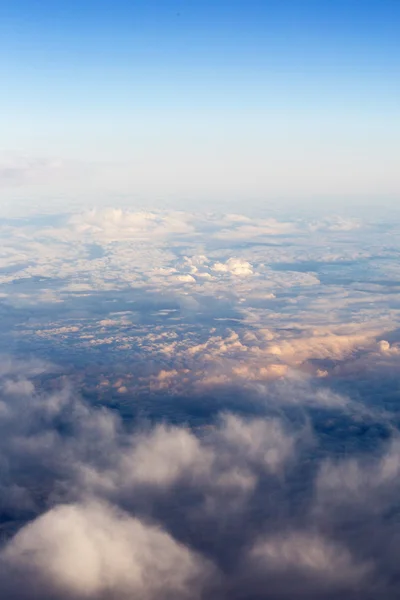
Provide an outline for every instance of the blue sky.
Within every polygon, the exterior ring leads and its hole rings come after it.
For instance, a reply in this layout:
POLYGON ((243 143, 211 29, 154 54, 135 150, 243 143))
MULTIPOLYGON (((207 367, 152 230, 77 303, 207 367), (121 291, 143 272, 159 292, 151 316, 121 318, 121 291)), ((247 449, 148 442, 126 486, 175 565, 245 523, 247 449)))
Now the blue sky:
POLYGON ((395 198, 400 191, 396 155, 400 154, 400 41, 400 3, 395 0, 336 0, 332 1, 294 0, 203 0, 151 0, 145 1, 109 0, 4 0, 0 4, 0 73, 6 93, 0 97, 1 129, 0 153, 2 162, 18 167, 20 156, 25 160, 18 193, 50 193, 66 184, 58 165, 79 166, 73 193, 87 194, 84 164, 91 164, 92 193, 99 187, 116 193, 196 198, 221 196, 256 197, 374 196, 395 198))

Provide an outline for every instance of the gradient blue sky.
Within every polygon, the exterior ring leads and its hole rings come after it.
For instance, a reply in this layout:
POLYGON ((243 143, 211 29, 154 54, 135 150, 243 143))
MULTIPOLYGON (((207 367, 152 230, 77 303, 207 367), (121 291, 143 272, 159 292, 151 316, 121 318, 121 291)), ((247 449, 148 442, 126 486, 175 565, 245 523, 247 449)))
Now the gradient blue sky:
POLYGON ((3 196, 53 194, 70 188, 71 194, 94 195, 100 189, 112 199, 112 194, 130 194, 145 198, 159 196, 194 199, 219 197, 256 198, 374 197, 398 199, 400 195, 398 160, 400 153, 400 2, 396 0, 146 0, 0 0, 0 71, 3 92, 0 97, 1 130, 0 145, 0 178, 3 196))

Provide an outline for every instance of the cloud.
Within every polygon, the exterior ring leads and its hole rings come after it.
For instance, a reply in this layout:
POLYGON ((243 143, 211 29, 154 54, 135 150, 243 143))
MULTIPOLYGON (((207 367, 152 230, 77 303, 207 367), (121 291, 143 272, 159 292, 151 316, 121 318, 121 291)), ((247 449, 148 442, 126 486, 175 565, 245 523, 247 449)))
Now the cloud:
POLYGON ((144 600, 200 597, 202 581, 211 577, 212 569, 205 561, 158 528, 144 523, 115 508, 94 502, 83 504, 60 505, 52 509, 21 529, 2 551, 0 557, 0 569, 9 571, 9 578, 5 585, 10 589, 10 593, 22 598, 29 598, 32 590, 42 598, 86 598, 90 599, 139 597, 144 600))
POLYGON ((260 236, 267 236, 288 235, 294 233, 297 229, 296 224, 288 222, 282 222, 273 218, 256 220, 245 225, 241 224, 241 219, 235 218, 231 218, 230 229, 222 229, 213 235, 218 239, 225 240, 246 240, 253 239, 260 236), (239 225, 232 228, 232 224, 239 225))
POLYGON ((212 266, 212 270, 219 273, 227 273, 238 276, 243 275, 252 275, 253 273, 252 267, 250 263, 241 259, 233 258, 229 258, 225 263, 217 262, 212 266))
POLYGON ((124 458, 122 466, 123 473, 122 477, 128 479, 130 478, 136 482, 164 487, 172 484, 185 475, 195 478, 200 478, 210 471, 213 455, 202 448, 198 439, 187 430, 180 428, 167 428, 160 425, 149 436, 145 435, 137 437, 133 451, 124 458))
POLYGON ((340 217, 333 217, 317 222, 312 222, 309 224, 309 228, 312 232, 322 230, 338 232, 348 232, 360 228, 362 224, 360 220, 356 219, 349 218, 345 218, 338 216, 340 217))
POLYGON ((399 359, 397 236, 395 228, 355 227, 345 219, 260 219, 247 216, 113 208, 66 215, 39 215, 34 219, 1 221, 0 309, 3 349, 14 348, 20 358, 0 357, 0 587, 6 600, 35 597, 47 600, 97 600, 194 598, 216 600, 259 600, 397 598, 399 531, 398 363, 399 359))
POLYGON ((399 491, 398 477, 400 473, 400 441, 395 438, 383 454, 376 456, 371 461, 371 457, 353 457, 335 462, 327 460, 321 466, 316 482, 316 490, 319 503, 329 507, 347 509, 354 507, 358 510, 371 511, 382 510, 384 506, 390 506, 393 502, 399 491))
POLYGON ((196 494, 201 503, 216 506, 225 501, 225 494, 230 494, 230 506, 225 510, 236 510, 254 490, 260 476, 281 477, 290 461, 295 460, 295 446, 305 442, 304 435, 296 435, 285 429, 278 419, 244 419, 227 412, 221 416, 217 424, 209 429, 197 434, 184 427, 159 425, 147 432, 138 433, 131 439, 127 439, 115 450, 111 462, 104 464, 81 464, 78 487, 89 490, 91 494, 104 494, 109 498, 123 498, 127 501, 141 490, 147 497, 147 501, 154 500, 165 494, 174 494, 181 488, 196 494))
POLYGON ((271 473, 279 473, 287 461, 294 456, 296 439, 292 432, 286 431, 279 419, 254 419, 244 420, 232 414, 223 415, 222 428, 216 432, 216 437, 220 447, 218 454, 228 453, 228 463, 239 465, 243 461, 256 465, 271 473))
POLYGON ((309 337, 306 332, 301 336, 282 340, 277 343, 272 343, 267 352, 279 357, 288 364, 294 365, 302 363, 310 359, 328 359, 341 360, 356 351, 371 348, 375 341, 378 331, 363 332, 357 333, 338 333, 315 329, 309 337))
POLYGON ((135 239, 147 239, 151 236, 157 238, 166 236, 192 233, 194 229, 185 213, 169 213, 165 214, 152 212, 139 212, 125 211, 121 209, 108 209, 98 210, 94 209, 71 217, 68 224, 77 234, 107 243, 124 240, 135 239))
MULTIPOLYGON (((68 380, 53 372, 54 384, 44 389, 41 377, 50 371, 45 366, 9 360, 0 377, 0 474, 1 494, 0 511, 5 535, 0 549, 0 583, 8 598, 29 599, 32 588, 39 598, 57 600, 129 598, 209 598, 291 599, 296 592, 306 597, 330 599, 334 593, 361 594, 371 586, 391 599, 390 576, 396 570, 382 551, 383 535, 388 535, 383 516, 395 506, 398 493, 399 454, 396 440, 386 449, 367 451, 358 458, 334 460, 326 457, 325 437, 320 435, 320 412, 314 418, 310 408, 324 405, 329 420, 334 406, 343 432, 360 420, 364 427, 380 417, 353 409, 353 405, 319 399, 319 391, 288 377, 283 387, 270 387, 271 404, 265 396, 247 406, 247 415, 235 411, 235 398, 231 398, 231 409, 218 410, 215 417, 195 426, 166 422, 125 424, 115 412, 83 402, 68 380), (371 515, 371 526, 364 524, 365 534, 357 535, 344 523, 356 524, 359 514, 371 515), (300 414, 283 408, 290 405, 300 407, 300 414), (374 522, 377 536, 370 536, 374 522)), ((230 387, 230 394, 240 395, 240 387, 230 387)), ((177 373, 163 373, 161 382, 177 373)), ((201 398, 191 397, 199 409, 201 398)), ((181 400, 175 395, 175 411, 181 400)), ((271 341, 268 331, 262 338, 271 341)))
POLYGON ((348 549, 317 534, 299 531, 280 534, 270 538, 258 540, 252 548, 248 557, 264 580, 267 587, 270 578, 277 589, 275 593, 278 598, 280 593, 286 597, 287 592, 294 594, 299 593, 302 598, 307 592, 313 597, 318 597, 331 594, 341 589, 355 589, 360 584, 365 585, 371 567, 368 563, 362 564, 355 561, 348 549), (297 581, 296 586, 289 580, 293 578, 297 581), (301 581, 301 590, 295 591, 301 581))

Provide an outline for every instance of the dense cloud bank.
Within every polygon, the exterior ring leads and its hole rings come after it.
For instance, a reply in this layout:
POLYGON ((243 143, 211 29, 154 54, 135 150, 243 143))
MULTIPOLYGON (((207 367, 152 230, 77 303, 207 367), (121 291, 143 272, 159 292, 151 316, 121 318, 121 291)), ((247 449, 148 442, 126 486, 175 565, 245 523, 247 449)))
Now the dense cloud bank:
MULTIPOLYGON (((399 538, 398 505, 400 473, 400 442, 389 417, 366 411, 358 403, 340 402, 333 407, 320 401, 318 413, 341 422, 343 432, 361 425, 371 429, 379 423, 385 432, 372 450, 361 446, 349 453, 329 450, 309 402, 302 403, 302 420, 291 416, 291 408, 272 411, 267 407, 254 414, 236 414, 229 405, 206 426, 194 428, 169 422, 124 424, 116 412, 87 404, 67 381, 60 378, 54 390, 43 389, 39 382, 55 368, 37 361, 23 362, 3 357, 0 384, 0 469, 2 538, 0 560, 0 585, 6 598, 58 600, 140 598, 146 599, 199 598, 278 599, 295 598, 369 598, 397 596, 399 538)), ((301 397, 295 381, 286 384, 279 393, 301 397)))
POLYGON ((0 260, 0 591, 4 600, 316 600, 398 598, 400 537, 399 512, 400 478, 399 394, 400 324, 399 223, 395 219, 371 223, 352 218, 266 214, 259 216, 109 210, 0 221, 3 243, 0 260))

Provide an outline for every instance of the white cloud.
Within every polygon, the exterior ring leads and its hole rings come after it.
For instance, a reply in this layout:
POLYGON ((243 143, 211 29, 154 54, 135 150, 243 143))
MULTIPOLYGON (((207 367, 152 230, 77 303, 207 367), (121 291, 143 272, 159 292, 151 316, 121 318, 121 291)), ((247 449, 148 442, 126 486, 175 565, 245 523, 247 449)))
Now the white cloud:
POLYGON ((140 239, 158 238, 166 236, 193 233, 194 229, 189 220, 189 215, 182 213, 173 213, 137 212, 125 211, 121 209, 105 209, 101 210, 95 210, 72 216, 69 221, 69 225, 77 234, 107 243, 124 240, 133 239, 142 240, 140 239))
POLYGON ((93 599, 116 597, 120 599, 138 597, 144 600, 157 600, 163 598, 195 598, 200 596, 202 580, 210 576, 211 569, 208 564, 160 529, 143 523, 121 511, 103 504, 92 502, 84 504, 61 505, 52 509, 21 529, 2 551, 0 560, 19 581, 14 583, 16 588, 21 588, 24 596, 33 585, 42 598, 54 598, 75 597, 93 599))
POLYGON ((287 461, 294 457, 295 445, 296 438, 292 432, 285 431, 279 419, 252 419, 244 420, 232 414, 228 414, 223 416, 222 427, 215 434, 218 441, 219 450, 218 454, 229 454, 228 463, 240 465, 242 461, 253 464, 265 469, 271 473, 279 473, 284 467, 287 461))
MULTIPOLYGON (((287 235, 296 232, 297 228, 294 223, 284 222, 279 221, 273 218, 267 219, 257 219, 247 224, 237 226, 236 228, 231 226, 229 229, 222 229, 213 235, 218 239, 225 240, 251 240, 256 237, 265 236, 287 235)), ((236 219, 232 219, 232 223, 240 223, 240 220, 236 219)))
POLYGON ((217 262, 212 267, 212 271, 220 273, 227 273, 238 276, 245 275, 252 275, 253 273, 252 267, 250 263, 244 260, 237 258, 229 258, 225 263, 217 262))
POLYGON ((181 428, 167 428, 160 425, 148 436, 140 436, 136 439, 133 451, 125 456, 121 465, 123 477, 144 484, 167 486, 172 484, 185 475, 195 478, 204 477, 210 470, 213 458, 212 454, 200 446, 199 440, 190 432, 181 428))

